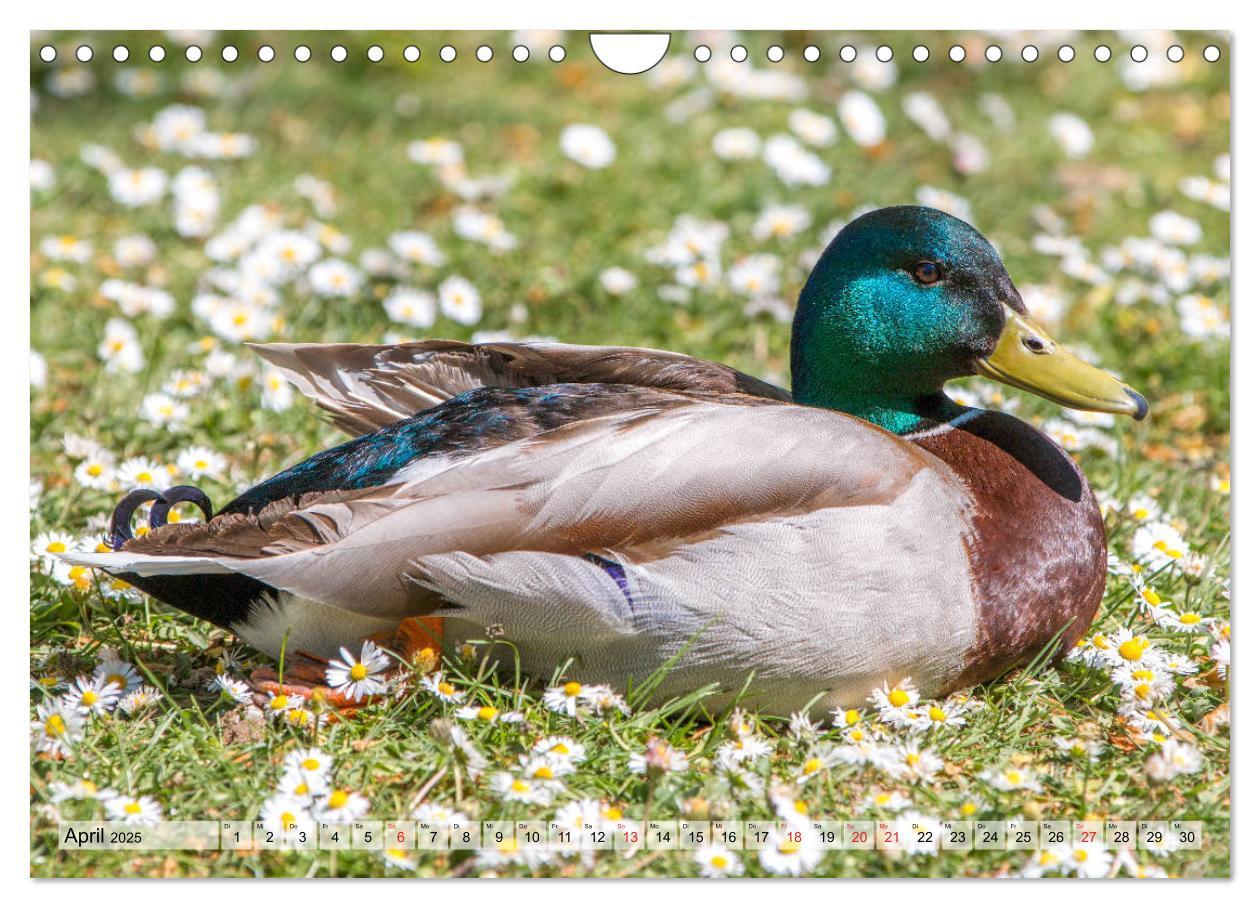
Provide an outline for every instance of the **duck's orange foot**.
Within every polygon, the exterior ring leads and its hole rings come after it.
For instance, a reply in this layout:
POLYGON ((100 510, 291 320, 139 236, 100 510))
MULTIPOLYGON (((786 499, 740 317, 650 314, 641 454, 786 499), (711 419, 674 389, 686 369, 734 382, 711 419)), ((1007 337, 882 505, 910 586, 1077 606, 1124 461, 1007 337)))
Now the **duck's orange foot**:
POLYGON ((250 676, 250 684, 265 700, 264 705, 273 703, 276 697, 288 697, 310 708, 324 705, 344 714, 352 714, 355 709, 367 705, 373 698, 351 698, 327 685, 325 674, 330 660, 305 652, 299 652, 290 656, 286 662, 283 681, 275 670, 267 667, 255 669, 250 676))
MULTIPOLYGON (((311 706, 328 705, 336 714, 351 715, 357 709, 390 695, 380 694, 353 698, 327 685, 327 672, 330 660, 304 651, 299 651, 290 655, 286 661, 283 680, 274 668, 258 668, 251 673, 250 684, 263 700, 265 705, 278 696, 301 697, 302 702, 311 706)), ((418 673, 425 674, 436 669, 440 661, 442 619, 422 618, 409 618, 402 621, 396 633, 373 635, 367 639, 404 658, 418 673)), ((394 665, 385 674, 387 681, 399 674, 405 666, 394 665)))

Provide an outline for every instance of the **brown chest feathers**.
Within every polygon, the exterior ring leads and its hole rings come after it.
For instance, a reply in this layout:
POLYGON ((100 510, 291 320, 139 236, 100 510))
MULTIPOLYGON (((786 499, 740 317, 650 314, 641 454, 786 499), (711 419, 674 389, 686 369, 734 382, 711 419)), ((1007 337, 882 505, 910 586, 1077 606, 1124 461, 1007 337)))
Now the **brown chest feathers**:
POLYGON ((978 613, 978 637, 956 686, 960 687, 987 680, 1029 661, 1059 634, 1054 655, 1061 656, 1085 633, 1101 602, 1106 580, 1106 537, 1096 500, 1077 464, 1044 435, 1012 416, 989 411, 973 411, 949 428, 941 427, 907 438, 944 460, 966 482, 976 502, 974 533, 968 544, 972 582, 978 613))

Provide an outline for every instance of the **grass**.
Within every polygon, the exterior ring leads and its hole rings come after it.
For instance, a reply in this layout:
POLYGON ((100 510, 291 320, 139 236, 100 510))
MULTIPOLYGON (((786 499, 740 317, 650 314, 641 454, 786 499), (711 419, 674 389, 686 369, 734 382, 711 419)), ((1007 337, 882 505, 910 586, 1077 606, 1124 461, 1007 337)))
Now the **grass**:
MULTIPOLYGON (((1198 56, 1207 36, 1183 34, 1185 79, 1139 92, 1125 86, 1117 63, 1095 64, 1087 49, 1116 36, 1080 36, 1076 63, 1059 64, 1044 39, 1038 64, 952 65, 943 56, 956 37, 979 54, 975 36, 939 36, 930 64, 911 64, 907 38, 887 35, 900 63, 896 86, 872 93, 888 121, 887 141, 871 151, 844 137, 817 152, 832 169, 825 187, 787 187, 761 161, 722 162, 710 150, 713 133, 730 125, 779 134, 795 106, 830 115, 854 79, 831 45, 885 41, 796 33, 775 37, 808 90, 800 101, 752 100, 704 88, 703 76, 672 85, 610 74, 574 39, 566 63, 510 63, 506 38, 494 36, 495 63, 475 63, 466 35, 456 64, 436 62, 441 36, 425 34, 420 64, 402 63, 399 35, 348 35, 351 61, 326 62, 329 34, 219 35, 206 46, 275 44, 276 62, 198 63, 226 79, 222 93, 196 98, 181 80, 193 67, 178 58, 128 67, 158 73, 160 88, 138 98, 118 91, 105 47, 128 42, 135 62, 149 38, 94 34, 96 88, 79 97, 55 97, 33 52, 32 156, 53 164, 56 186, 32 195, 31 346, 47 360, 47 382, 31 391, 31 474, 43 487, 31 510, 31 536, 54 529, 80 536, 119 496, 78 485, 62 436, 88 435, 116 455, 171 461, 189 444, 205 444, 228 456, 229 477, 203 483, 216 502, 339 439, 303 400, 281 412, 261 408, 258 381, 220 381, 193 400, 182 428, 160 429, 138 418, 139 401, 203 357, 189 348, 208 332, 188 307, 210 265, 200 241, 174 232, 169 202, 130 210, 111 200, 103 177, 79 159, 85 142, 101 143, 133 166, 152 164, 173 173, 187 161, 137 142, 135 128, 177 100, 201 106, 212 128, 249 133, 258 144, 245 160, 205 162, 221 192, 221 227, 247 205, 261 202, 298 227, 313 216, 293 181, 308 172, 335 187, 339 209, 327 219, 353 241, 348 261, 402 229, 430 231, 450 260, 410 278, 422 288, 459 273, 479 287, 486 313, 475 329, 442 318, 424 335, 467 338, 476 330, 661 347, 712 358, 778 382, 786 381, 789 327, 765 315, 745 315, 745 299, 722 286, 696 292, 686 306, 664 302, 655 293, 671 276, 643 258, 684 212, 728 223, 723 263, 768 248, 783 261, 783 299, 793 301, 825 225, 861 206, 910 202, 927 185, 965 197, 974 223, 997 244, 1018 286, 1045 285, 1069 299, 1056 333, 1088 348, 1153 401, 1148 422, 1102 430, 1115 448, 1077 451, 1097 494, 1119 505, 1108 521, 1113 551, 1132 560, 1138 522, 1125 512, 1137 495, 1151 495, 1212 570, 1201 582, 1174 566, 1141 578, 1170 607, 1228 620, 1229 532, 1229 363, 1228 344, 1188 336, 1169 302, 1116 303, 1121 280, 1088 285, 1033 248, 1038 208, 1049 207, 1094 256, 1127 237, 1145 236, 1150 216, 1171 208, 1198 221, 1204 237, 1188 251, 1229 256, 1229 215, 1182 194, 1183 178, 1208 174, 1229 148, 1228 63, 1208 67, 1198 56), (501 256, 451 234, 451 213, 460 200, 406 154, 407 142, 434 135, 461 141, 471 175, 512 173, 512 189, 491 206, 520 244, 501 256), (95 350, 118 307, 96 291, 112 275, 168 289, 178 304, 170 319, 133 318, 146 359, 136 375, 106 374, 95 350), (965 177, 902 111, 901 100, 913 90, 932 93, 956 128, 981 140, 991 157, 987 171, 965 177), (559 154, 558 135, 568 123, 599 123, 618 147, 614 166, 589 171, 559 154), (87 263, 64 265, 76 289, 50 288, 40 239, 68 233, 95 244, 87 263), (748 231, 768 203, 803 205, 813 224, 797 236, 762 243, 748 231), (1071 162, 1051 139, 1045 123, 1060 110, 1078 114, 1094 132, 1091 152, 1071 162), (159 248, 154 264, 127 272, 109 253, 119 235, 147 233, 159 248), (598 281, 610 265, 634 271, 639 287, 615 298, 598 281), (1007 132, 982 112, 984 95, 1000 96, 1015 115, 1007 132), (662 108, 682 97, 705 103, 676 122, 662 108), (824 61, 811 67, 795 61, 808 42, 824 46, 824 61), (369 64, 359 51, 374 40, 387 48, 387 63, 369 64), (288 54, 299 41, 312 46, 316 61, 299 67, 288 54)), ((315 733, 257 721, 203 689, 227 655, 242 663, 237 674, 267 662, 213 628, 148 600, 122 601, 62 584, 33 564, 31 579, 31 673, 70 679, 93 668, 100 647, 113 647, 162 692, 159 703, 130 719, 118 713, 93 720, 71 758, 57 761, 31 751, 31 874, 38 876, 330 876, 487 874, 470 852, 418 853, 414 870, 387 868, 376 853, 72 853, 56 849, 56 820, 100 816, 95 802, 51 802, 50 785, 89 776, 99 786, 156 797, 169 819, 252 819, 274 790, 285 751, 315 742, 337 760, 336 783, 366 795, 374 818, 407 817, 418 794, 485 819, 552 813, 505 804, 459 767, 432 724, 451 710, 426 695, 375 705, 315 733)), ((1142 769, 1157 746, 1140 742, 1116 716, 1121 696, 1105 674, 1072 663, 1022 670, 972 691, 981 706, 962 729, 935 730, 925 741, 945 762, 933 782, 909 785, 873 768, 836 767, 798 786, 814 818, 893 816, 866 803, 874 791, 900 791, 924 814, 954 819, 968 800, 981 805, 974 817, 1203 819, 1206 849, 1150 858, 1171 875, 1229 875, 1229 726, 1204 722, 1229 700, 1209 653, 1212 637, 1155 628, 1126 577, 1112 575, 1095 630, 1134 629, 1195 664, 1164 705, 1205 760, 1199 771, 1156 783, 1142 769), (979 779, 984 769, 1014 763, 1041 778, 1042 792, 998 792, 979 779), (1062 754, 1055 737, 1084 737, 1102 748, 1094 762, 1062 754)), ((493 772, 545 734, 571 735, 588 750, 557 802, 596 797, 639 817, 650 796, 653 817, 772 818, 769 790, 793 782, 808 755, 779 716, 753 719, 771 754, 749 765, 751 787, 719 769, 717 749, 730 739, 729 714, 709 715, 694 697, 652 709, 639 700, 629 716, 577 721, 549 711, 506 663, 496 672, 480 652, 446 666, 471 701, 524 712, 524 722, 471 731, 493 772), (625 772, 626 758, 656 736, 687 754, 691 768, 653 782, 625 772)), ((378 342, 392 327, 378 302, 392 282, 374 278, 352 300, 321 300, 286 289, 280 304, 285 339, 378 342)), ((988 876, 1021 870, 1025 855, 999 851, 907 856, 830 852, 812 873, 830 876, 988 876)), ((695 875, 691 854, 668 851, 496 871, 545 875, 695 875)), ((1062 416, 1053 405, 1011 391, 1005 404, 1035 423, 1062 416)), ((1227 281, 1205 288, 1218 306, 1229 307, 1227 281)), ((746 36, 756 62, 771 38, 746 36)), ((77 35, 52 37, 67 60, 77 35)), ((744 856, 748 875, 767 874, 752 853, 744 856)))

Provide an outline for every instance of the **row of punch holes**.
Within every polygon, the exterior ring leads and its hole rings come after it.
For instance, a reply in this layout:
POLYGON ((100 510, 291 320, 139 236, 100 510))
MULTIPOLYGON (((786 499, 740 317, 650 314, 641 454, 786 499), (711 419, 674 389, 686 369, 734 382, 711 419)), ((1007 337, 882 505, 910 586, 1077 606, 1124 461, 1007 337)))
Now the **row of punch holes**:
MULTIPOLYGON (((843 45, 837 54, 842 62, 854 62, 860 53, 853 45, 843 45)), ((770 63, 780 63, 787 54, 779 44, 767 47, 766 56, 770 63)), ((350 56, 347 48, 340 44, 330 48, 329 57, 333 62, 344 62, 350 56)), ((1129 57, 1140 64, 1148 59, 1149 53, 1145 45, 1130 46, 1129 57)), ((74 52, 78 62, 87 63, 93 59, 94 51, 90 45, 79 45, 74 52)), ((1057 48, 1057 58, 1064 63, 1072 62, 1077 55, 1072 45, 1063 45, 1057 48)), ((276 59, 276 51, 271 45, 261 45, 257 51, 259 62, 268 63, 276 59)), ((741 44, 730 48, 730 59, 738 64, 749 58, 749 50, 741 44)), ((438 50, 440 60, 448 63, 457 60, 458 50, 448 43, 438 50)), ((911 56, 915 62, 927 62, 932 54, 927 46, 920 44, 912 49, 911 56)), ((699 63, 710 62, 714 52, 706 45, 698 45, 692 54, 699 63)), ((1020 52, 1021 60, 1031 63, 1038 59, 1041 53, 1035 45, 1025 45, 1020 52)), ((294 50, 294 60, 303 63, 310 61, 314 54, 308 45, 299 45, 294 50)), ((1167 59, 1175 64, 1185 58, 1185 48, 1175 44, 1166 49, 1167 59)), ((219 51, 223 61, 230 63, 239 60, 240 52, 234 45, 227 45, 219 51)), ((874 49, 874 57, 881 62, 890 62, 894 56, 894 50, 886 44, 874 49)), ((494 57, 494 49, 484 44, 476 47, 475 56, 479 62, 490 62, 494 57)), ((567 56, 563 45, 552 45, 546 54, 552 62, 561 63, 567 56)), ((802 57, 807 62, 817 62, 823 53, 815 44, 803 48, 802 57)), ((983 51, 987 62, 999 62, 1003 57, 1003 49, 991 44, 983 51)), ((377 44, 366 49, 366 57, 371 62, 381 62, 385 57, 385 50, 377 44)), ((57 51, 51 44, 40 47, 39 56, 45 64, 56 61, 57 51)), ((954 62, 965 62, 967 50, 959 44, 948 49, 948 58, 954 62)), ((421 48, 409 44, 401 53, 406 62, 417 62, 421 56, 421 48)), ((1112 49, 1106 45, 1098 45, 1092 54, 1099 63, 1112 59, 1112 49)), ((155 63, 166 59, 166 49, 159 44, 148 48, 148 58, 155 63)), ((1216 63, 1221 57, 1220 47, 1209 45, 1203 49, 1203 58, 1210 63, 1216 63)), ((198 62, 204 57, 200 46, 192 45, 185 48, 184 55, 189 62, 198 62)), ((125 45, 116 45, 112 52, 113 59, 121 64, 130 58, 130 51, 125 45)), ((523 45, 516 45, 511 51, 514 61, 525 62, 530 58, 530 50, 523 45)))

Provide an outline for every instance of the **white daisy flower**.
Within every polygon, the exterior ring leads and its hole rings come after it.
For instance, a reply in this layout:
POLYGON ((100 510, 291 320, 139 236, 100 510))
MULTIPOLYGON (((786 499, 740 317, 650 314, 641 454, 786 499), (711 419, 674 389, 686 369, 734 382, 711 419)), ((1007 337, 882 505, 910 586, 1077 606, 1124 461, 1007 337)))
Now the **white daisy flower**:
POLYGON ((753 225, 751 232, 753 237, 760 241, 793 237, 808 228, 813 219, 806 208, 798 205, 772 205, 764 208, 753 225))
POLYGON ((429 234, 418 231, 403 231, 392 234, 388 239, 389 248, 401 259, 412 264, 431 266, 439 266, 445 263, 446 257, 429 234))
POLYGON ((755 158, 760 151, 761 141, 757 133, 750 129, 739 127, 724 128, 716 133, 712 140, 712 148, 715 155, 724 160, 745 160, 755 158))
POLYGON ((443 672, 436 672, 422 678, 420 683, 422 687, 443 702, 450 703, 460 703, 466 698, 466 692, 459 690, 455 685, 445 678, 443 672))
POLYGON ((87 262, 91 257, 94 248, 90 242, 69 234, 47 237, 40 242, 39 248, 42 254, 48 258, 57 261, 68 261, 81 264, 87 262))
POLYGON ((389 319, 393 322, 424 329, 432 327, 436 319, 437 305, 434 295, 430 292, 407 287, 395 287, 384 300, 382 304, 389 319))
POLYGON ((127 459, 120 464, 117 471, 117 478, 120 483, 129 488, 144 487, 153 487, 162 484, 169 475, 165 468, 149 458, 141 456, 127 459))
POLYGON ((226 699, 239 704, 246 705, 253 701, 251 691, 247 683, 239 679, 232 678, 226 674, 219 674, 207 684, 207 689, 212 692, 217 692, 226 699))
POLYGON ((157 427, 172 430, 180 429, 191 414, 188 405, 161 391, 147 394, 142 400, 139 414, 142 421, 157 427))
POLYGON ((42 571, 49 574, 61 563, 57 556, 77 550, 77 540, 71 535, 57 531, 49 531, 38 535, 33 542, 30 552, 30 559, 32 563, 38 562, 42 571))
POLYGON ((109 191, 114 200, 128 207, 140 207, 151 204, 161 199, 166 191, 168 180, 167 174, 160 169, 149 167, 117 170, 109 176, 109 191))
POLYGON ((264 707, 266 714, 272 717, 286 717, 290 711, 302 709, 306 699, 302 695, 281 692, 275 694, 270 697, 264 707))
POLYGON ((90 800, 105 801, 118 797, 118 792, 109 788, 100 788, 91 779, 83 778, 70 783, 58 780, 49 784, 49 801, 55 804, 70 800, 90 800))
POLYGON ((111 318, 107 322, 104 336, 97 349, 98 356, 106 365, 107 371, 134 374, 139 372, 144 366, 145 358, 138 338, 138 334, 132 325, 123 319, 111 318))
POLYGON ((113 254, 119 265, 125 268, 133 268, 142 267, 150 264, 156 259, 157 251, 156 243, 149 237, 142 234, 131 234, 118 238, 113 247, 113 254))
POLYGON ((125 695, 118 701, 117 710, 123 714, 129 716, 138 713, 147 708, 155 705, 161 700, 162 694, 157 688, 149 685, 143 685, 125 695))
POLYGON ((364 640, 358 659, 345 647, 340 648, 341 659, 332 659, 325 672, 327 683, 334 691, 356 701, 385 692, 386 686, 383 674, 391 665, 391 659, 370 640, 364 640))
POLYGON ((790 113, 788 119, 788 125, 792 132, 808 145, 819 146, 827 146, 834 142, 838 131, 835 121, 828 117, 803 108, 797 108, 790 113))
POLYGON ((542 698, 544 705, 551 710, 574 718, 578 712, 578 702, 584 688, 579 681, 570 681, 562 685, 546 688, 542 698))
POLYGON ((502 711, 492 705, 461 707, 455 711, 455 716, 460 719, 489 723, 501 723, 516 724, 524 721, 524 715, 518 711, 502 711))
POLYGON ((113 710, 123 691, 116 683, 93 677, 80 676, 70 687, 69 691, 61 697, 67 706, 86 715, 104 715, 113 710))
POLYGON ((566 736, 548 736, 534 743, 531 748, 532 753, 546 758, 553 761, 575 764, 582 762, 586 757, 586 747, 574 739, 566 736))
POLYGON ((1094 139, 1092 130, 1084 120, 1074 114, 1062 112, 1052 116, 1047 124, 1053 139, 1067 156, 1073 158, 1081 158, 1088 154, 1093 147, 1094 139))
POLYGON ((1197 221, 1170 210, 1164 210, 1152 216, 1148 225, 1151 235, 1161 242, 1177 245, 1193 245, 1202 239, 1202 229, 1197 221))
POLYGON ((561 133, 560 144, 562 152, 569 158, 590 169, 601 169, 610 165, 616 157, 616 147, 607 133, 598 126, 587 124, 574 124, 566 127, 561 133))
POLYGON ((154 826, 162 820, 163 814, 162 808, 155 799, 144 795, 134 797, 121 795, 105 802, 106 815, 108 819, 130 825, 154 826))
POLYGON ((407 147, 407 152, 412 161, 420 164, 447 167, 462 164, 464 159, 462 146, 457 142, 442 138, 431 138, 412 142, 407 147))
POLYGON ((442 313, 454 321, 462 325, 473 325, 480 321, 482 314, 481 298, 476 288, 466 279, 457 275, 452 275, 444 280, 438 287, 438 300, 442 313))
POLYGON ((1033 773, 1011 764, 1004 767, 998 767, 990 768, 980 775, 981 779, 999 791, 1009 791, 1022 790, 1036 793, 1041 791, 1041 783, 1033 773))
POLYGON ((284 792, 272 796, 266 800, 262 806, 259 817, 264 829, 283 841, 287 840, 293 833, 294 827, 301 827, 311 822, 313 818, 308 806, 309 798, 300 798, 284 792))
POLYGON ((694 854, 694 860, 701 876, 708 878, 718 878, 743 875, 744 870, 743 863, 736 854, 724 846, 709 844, 697 850, 694 854))
POLYGON ((340 259, 326 259, 312 266, 308 272, 308 278, 314 291, 323 296, 343 298, 352 296, 357 293, 363 282, 363 274, 357 268, 340 259))
POLYGON ((559 784, 549 779, 537 779, 502 771, 494 775, 490 781, 491 788, 502 801, 527 804, 537 806, 545 806, 551 803, 560 790, 559 784))
POLYGON ((82 711, 67 704, 61 698, 38 704, 36 712, 36 718, 30 725, 36 751, 55 757, 71 755, 75 743, 83 737, 85 715, 82 711))
POLYGON ((337 788, 332 790, 318 800, 313 811, 317 819, 327 822, 351 822, 364 816, 370 810, 370 802, 363 795, 344 789, 337 788))
POLYGON ((142 684, 142 677, 135 667, 130 663, 119 658, 114 650, 106 648, 101 650, 98 656, 99 661, 93 672, 93 677, 100 681, 117 685, 124 694, 132 692, 142 684))
POLYGON ((777 825, 759 852, 759 862, 766 871, 778 875, 800 876, 809 873, 824 856, 817 839, 806 826, 787 823, 777 825))
POLYGON ((1172 739, 1163 742, 1159 751, 1151 755, 1144 766, 1148 777, 1155 781, 1168 781, 1179 775, 1196 773, 1203 767, 1203 754, 1192 745, 1172 739))
POLYGON ((31 159, 29 163, 29 177, 31 189, 38 192, 43 192, 52 188, 57 183, 54 169, 48 162, 42 159, 31 159))
POLYGON ((195 446, 183 449, 177 457, 176 463, 181 473, 195 480, 207 477, 220 478, 225 474, 227 463, 225 457, 209 448, 201 446, 195 446))
POLYGON ((1187 543, 1180 533, 1172 525, 1162 521, 1151 521, 1138 527, 1134 533, 1130 548, 1140 561, 1157 570, 1185 556, 1188 551, 1187 543))
POLYGON ((849 90, 842 96, 838 106, 839 118, 846 131, 856 144, 864 148, 870 148, 882 144, 886 135, 886 121, 876 102, 869 95, 857 90, 849 90))
POLYGON ((599 276, 600 284, 606 292, 613 296, 621 296, 631 291, 637 287, 638 282, 636 277, 626 269, 618 267, 611 267, 601 272, 599 276))

